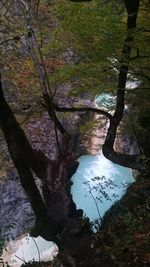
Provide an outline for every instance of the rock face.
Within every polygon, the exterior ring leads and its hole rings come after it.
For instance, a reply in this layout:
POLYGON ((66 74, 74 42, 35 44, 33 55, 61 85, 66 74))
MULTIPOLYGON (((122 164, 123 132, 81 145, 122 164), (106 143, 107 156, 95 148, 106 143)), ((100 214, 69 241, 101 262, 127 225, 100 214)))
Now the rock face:
POLYGON ((14 180, 9 180, 0 183, 0 196, 1 194, 0 202, 0 227, 2 230, 2 236, 10 238, 10 239, 20 235, 21 234, 32 227, 34 223, 35 218, 29 202, 24 192, 18 179, 14 180))
POLYGON ((115 150, 119 152, 124 153, 131 155, 134 155, 139 154, 139 150, 136 140, 134 136, 122 136, 119 132, 118 130, 118 134, 115 142, 115 150))
MULTIPOLYGON (((23 191, 19 181, 20 180, 16 178, 16 174, 12 171, 7 180, 3 181, 0 181, 0 226, 2 229, 2 235, 8 236, 10 238, 11 236, 16 237, 23 234, 26 230, 31 229, 34 223, 35 218, 29 203, 28 199, 23 191)), ((103 116, 87 112, 81 113, 77 112, 67 116, 70 116, 61 118, 64 127, 68 129, 72 136, 72 139, 70 143, 70 147, 76 157, 89 153, 95 155, 99 154, 105 137, 108 125, 107 124, 107 119, 103 116), (79 130, 79 126, 89 120, 93 118, 96 122, 96 127, 89 133, 82 135, 79 130)), ((49 118, 47 112, 44 112, 40 118, 36 119, 32 119, 26 126, 26 133, 33 147, 38 150, 42 150, 46 156, 52 159, 55 159, 57 152, 56 140, 54 131, 53 122, 49 118)), ((132 141, 128 144, 126 139, 121 138, 120 140, 118 136, 116 146, 123 152, 125 147, 125 152, 131 147, 132 152, 135 151, 135 145, 132 141)), ((84 99, 77 102, 77 105, 89 105, 89 101, 84 99)), ((66 105, 66 99, 64 103, 64 98, 60 98, 59 97, 60 101, 59 105, 66 105)), ((67 94, 70 88, 66 87, 61 89, 67 94)), ((61 94, 60 88, 57 92, 61 94)))
MULTIPOLYGON (((21 186, 20 181, 14 168, 13 164, 8 164, 9 167, 4 178, 1 175, 0 182, 0 225, 2 236, 11 238, 12 237, 14 238, 22 234, 26 231, 32 228, 34 224, 35 217, 30 205, 29 201, 21 186)), ((38 150, 42 150, 48 157, 54 159, 56 154, 56 142, 53 127, 53 123, 49 119, 48 115, 45 111, 41 117, 41 118, 37 120, 33 119, 26 125, 25 131, 33 147, 38 150)), ((40 190, 40 180, 36 178, 36 182, 40 190)), ((5 163, 10 162, 9 153, 5 163)), ((7 150, 5 147, 6 153, 7 155, 7 150)))
MULTIPOLYGON (((4 178, 0 177, 0 227, 2 234, 2 236, 11 238, 12 237, 14 238, 22 234, 33 227, 35 218, 28 199, 22 188, 21 184, 16 172, 14 170, 13 164, 9 163, 9 167, 4 178)), ((25 131, 34 149, 40 150, 48 157, 51 159, 56 159, 57 150, 56 141, 53 124, 50 120, 48 115, 45 111, 40 118, 31 120, 26 126, 25 131)), ((79 141, 78 136, 76 123, 80 121, 80 117, 74 113, 72 119, 71 117, 72 123, 69 124, 71 125, 67 125, 67 119, 63 121, 65 127, 70 126, 69 130, 73 132, 76 128, 75 136, 73 137, 72 144, 78 150, 79 141), (76 147, 75 142, 77 145, 76 147)), ((40 190, 40 182, 36 177, 36 181, 38 184, 40 190)), ((10 157, 8 152, 8 162, 10 161, 10 157)), ((7 151, 6 146, 5 149, 7 151)))
POLYGON ((47 157, 51 159, 55 159, 56 158, 57 148, 55 134, 54 130, 53 123, 49 118, 49 116, 47 112, 43 112, 43 113, 40 118, 36 119, 32 119, 27 125, 26 128, 26 132, 27 136, 31 143, 33 148, 37 150, 41 150, 47 157))
POLYGON ((90 154, 94 155, 98 155, 100 153, 102 146, 104 142, 105 137, 107 132, 107 121, 106 117, 102 116, 103 115, 94 114, 94 118, 97 122, 97 126, 98 125, 93 131, 91 136, 91 140, 89 150, 90 154))

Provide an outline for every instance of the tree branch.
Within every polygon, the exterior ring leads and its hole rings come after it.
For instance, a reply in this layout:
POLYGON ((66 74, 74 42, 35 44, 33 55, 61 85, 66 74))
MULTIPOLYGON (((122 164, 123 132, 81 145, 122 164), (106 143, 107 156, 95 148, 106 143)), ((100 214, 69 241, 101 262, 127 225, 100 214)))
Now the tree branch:
POLYGON ((65 107, 60 107, 56 104, 54 104, 54 107, 56 111, 61 112, 84 112, 86 111, 95 112, 97 113, 105 116, 110 120, 112 119, 112 115, 109 113, 103 110, 97 108, 87 107, 79 107, 81 108, 73 107, 69 107, 71 108, 65 107))

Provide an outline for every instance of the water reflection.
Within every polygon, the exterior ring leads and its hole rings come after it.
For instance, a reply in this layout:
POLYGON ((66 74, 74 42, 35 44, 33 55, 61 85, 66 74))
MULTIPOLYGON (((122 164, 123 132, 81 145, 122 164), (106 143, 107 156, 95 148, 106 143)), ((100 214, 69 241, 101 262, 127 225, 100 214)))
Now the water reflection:
POLYGON ((119 165, 113 163, 105 158, 102 154, 94 156, 89 155, 83 156, 79 159, 80 164, 76 172, 72 178, 73 183, 72 190, 73 198, 78 208, 83 208, 85 215, 89 217, 91 221, 99 219, 99 213, 102 218, 104 214, 111 206, 114 202, 120 199, 125 192, 129 184, 135 181, 134 180, 131 169, 123 167, 119 165))

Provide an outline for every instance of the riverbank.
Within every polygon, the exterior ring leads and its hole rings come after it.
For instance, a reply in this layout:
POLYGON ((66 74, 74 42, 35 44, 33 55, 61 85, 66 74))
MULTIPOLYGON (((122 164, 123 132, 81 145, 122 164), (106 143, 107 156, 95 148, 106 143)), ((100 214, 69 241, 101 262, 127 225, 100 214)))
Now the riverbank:
POLYGON ((71 267, 125 267, 129 266, 133 267, 148 267, 150 262, 149 245, 150 230, 149 223, 150 216, 149 214, 150 204, 149 200, 150 190, 148 176, 139 175, 136 182, 129 187, 124 197, 109 210, 104 217, 101 229, 95 234, 91 235, 83 231, 82 234, 70 238, 70 236, 66 239, 62 251, 55 260, 54 263, 38 263, 38 265, 32 264, 24 266, 38 266, 42 267, 47 266, 52 267, 56 266, 71 267))
MULTIPOLYGON (((103 239, 103 231, 100 230, 96 235, 91 235, 91 231, 90 233, 84 230, 87 227, 83 227, 82 231, 76 236, 72 236, 68 235, 62 238, 61 247, 61 252, 58 258, 58 262, 63 260, 64 267, 68 266, 72 267, 73 266, 99 266, 100 262, 104 256, 104 263, 105 265, 105 251, 101 246, 105 247, 105 236, 108 237, 106 232, 103 239), (101 237, 99 244, 94 241, 99 239, 99 233, 101 237), (87 255, 89 255, 88 261, 87 259, 87 255), (99 254, 99 249, 100 250, 100 257, 99 254), (96 265, 90 265, 94 263, 96 265), (101 243, 101 238, 102 238, 102 242, 101 243), (65 265, 64 263, 65 260, 65 265)), ((17 221, 19 224, 16 228, 20 229, 21 225, 23 230, 28 224, 24 223, 24 219, 22 224, 20 224, 19 218, 25 218, 22 216, 20 216, 20 212, 24 211, 32 210, 27 208, 26 207, 27 203, 24 200, 23 196, 20 196, 20 191, 22 190, 16 188, 16 183, 18 183, 17 178, 10 182, 12 183, 12 187, 8 186, 8 189, 12 188, 12 196, 11 202, 14 202, 13 207, 15 208, 17 203, 16 200, 14 201, 14 196, 16 196, 16 193, 19 193, 19 196, 17 196, 17 200, 19 199, 21 206, 18 207, 19 211, 17 211, 17 221), (22 198, 23 204, 21 201, 22 198)), ((100 168, 104 176, 105 170, 109 169, 113 170, 112 164, 111 162, 111 166, 104 166, 102 169, 102 163, 99 163, 98 173, 93 175, 97 177, 100 175, 100 168)), ((111 256, 109 260, 109 253, 106 258, 106 265, 107 261, 113 265, 111 256)), ((123 183, 124 176, 126 178, 125 172, 120 178, 123 183)), ((32 222, 29 222, 32 224, 35 218, 32 216, 32 222)), ((86 164, 86 169, 91 165, 86 164)), ((4 197, 5 202, 7 202, 7 197, 4 197)), ((94 164, 91 168, 97 168, 94 164)), ((7 215, 11 214, 7 209, 7 215)), ((116 172, 114 180, 117 176, 116 172)), ((11 219, 15 218, 11 215, 11 219)), ((17 236, 16 232, 13 236, 17 236)), ((92 175, 89 173, 89 178, 92 175)), ((31 133, 34 132, 32 128, 31 133)), ((32 127, 36 129, 38 127, 32 127)), ((31 138, 33 136, 30 134, 31 138)), ((25 217, 28 219, 28 216, 25 217)), ((84 198, 84 194, 82 194, 84 198)), ((85 174, 85 169, 84 172, 85 174)), ((108 220, 109 222, 109 217, 108 220)), ((9 221, 11 220, 6 220, 9 221)), ((33 266, 35 265, 30 265, 33 266)), ((6 186, 5 187, 6 190, 6 186)))
MULTIPOLYGON (((109 210, 104 217, 100 231, 99 231, 90 238, 86 237, 80 237, 80 245, 76 246, 77 242, 68 241, 70 248, 69 253, 72 252, 73 257, 77 263, 76 265, 62 265, 65 266, 70 266, 103 267, 124 267, 128 266, 133 267, 144 267, 149 266, 150 261, 149 246, 150 229, 149 224, 150 215, 149 214, 150 204, 149 200, 150 190, 148 176, 139 175, 136 182, 129 187, 124 197, 109 210)), ((67 251, 62 254, 67 253, 67 251)), ((61 254, 59 257, 61 258, 61 254)))
MULTIPOLYGON (((112 249, 110 243, 108 246, 107 241, 107 235, 108 233, 104 231, 104 238, 103 235, 103 225, 101 231, 91 237, 91 233, 84 232, 85 230, 86 229, 81 229, 84 231, 80 231, 77 236, 72 235, 74 236, 73 237, 68 234, 68 236, 63 237, 61 248, 62 253, 61 251, 59 258, 63 258, 63 262, 64 262, 64 258, 68 260, 68 254, 69 256, 69 262, 71 258, 72 263, 65 263, 63 266, 99 266, 100 263, 99 260, 103 260, 103 256, 104 258, 104 265, 105 263, 105 252, 107 256, 106 259, 106 265, 108 260, 109 264, 111 267, 110 263, 111 264, 117 264, 117 260, 113 263, 113 258, 117 259, 116 258, 116 256, 114 252, 112 253, 113 247, 112 249), (96 255, 99 255, 99 249, 100 251, 100 255, 102 256, 98 256, 98 264, 95 261, 96 255), (99 235, 101 236, 98 244, 94 242, 98 240, 99 240, 99 235), (87 260, 87 256, 85 255, 89 255, 88 262, 86 262, 87 260), (62 256, 64 252, 66 256, 62 256), (107 249, 109 252, 108 255, 107 253, 107 249), (107 248, 106 251, 105 250, 104 248, 107 248), (106 244, 105 246, 105 242, 106 240, 106 244), (80 246, 78 245, 80 242, 80 246), (101 247, 102 245, 102 249, 100 249, 101 247), (93 264, 94 262, 94 265, 90 265, 93 264)), ((40 125, 34 125, 34 123, 30 132, 30 137, 32 137, 32 133, 37 131, 40 125)), ((16 186, 12 186, 13 189, 16 189, 16 186)), ((37 142, 35 146, 40 146, 37 142)), ((46 150, 45 152, 44 150, 45 154, 49 154, 46 150)), ((48 130, 47 128, 46 134, 48 135, 48 130)), ((35 140, 32 140, 33 144, 36 139, 35 137, 35 140)), ((52 150, 50 146, 47 147, 51 150, 52 150)), ((100 175, 98 171, 97 177, 100 175)), ((107 220, 109 223, 109 216, 107 220)), ((114 169, 112 167, 112 165, 110 169, 114 169)), ((114 217, 112 221, 113 223, 114 221, 114 217)), ((107 231, 110 233, 110 229, 107 231)), ((111 235, 109 239, 112 239, 111 235)), ((47 121, 47 116, 46 118, 46 123, 47 121)), ((93 179, 95 177, 95 173, 94 175, 93 179)), ((128 213, 127 215, 127 220, 128 218, 128 213)), ((129 222, 130 220, 130 215, 129 217, 129 222)), ((116 241, 113 242, 116 244, 116 241)), ((33 138, 35 134, 36 133, 34 133, 33 138)), ((41 146, 43 147, 43 143, 41 146)), ((3 199, 7 199, 6 197, 3 199)), ((119 260, 118 263, 120 264, 119 260)), ((89 164, 86 165, 89 166, 89 164)), ((101 167, 102 169, 102 164, 101 167)), ((21 190, 16 190, 19 191, 21 190)), ((17 215, 19 214, 18 212, 17 215)), ((116 216, 118 215, 113 215, 116 216)))

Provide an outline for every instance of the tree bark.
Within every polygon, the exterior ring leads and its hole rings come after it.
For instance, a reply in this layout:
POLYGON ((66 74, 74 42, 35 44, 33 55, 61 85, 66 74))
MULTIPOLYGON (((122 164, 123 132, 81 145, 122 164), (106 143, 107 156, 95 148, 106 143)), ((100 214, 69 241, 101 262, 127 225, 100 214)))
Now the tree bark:
POLYGON ((30 145, 23 131, 20 127, 15 118, 12 111, 6 102, 3 93, 1 79, 0 81, 0 125, 4 135, 11 157, 20 177, 21 183, 30 201, 32 207, 36 215, 37 219, 41 218, 46 216, 47 212, 46 211, 46 207, 40 194, 35 183, 30 167, 32 166, 32 168, 39 177, 42 173, 41 168, 45 169, 45 162, 41 162, 40 160, 35 160, 34 151, 30 145))
POLYGON ((108 112, 105 111, 98 108, 86 107, 69 107, 71 108, 67 107, 60 107, 56 104, 54 104, 54 107, 56 111, 61 112, 83 112, 87 111, 92 112, 106 116, 110 121, 112 119, 112 115, 108 112))
POLYGON ((82 212, 76 210, 76 205, 74 204, 70 190, 70 178, 76 170, 79 163, 68 155, 68 151, 64 147, 64 143, 62 146, 62 154, 54 161, 48 160, 42 152, 33 150, 24 132, 20 127, 15 118, 11 109, 5 100, 2 88, 2 84, 0 79, 0 126, 3 132, 11 157, 20 177, 21 184, 28 197, 37 219, 35 227, 32 231, 32 235, 36 236, 40 235, 50 240, 54 239, 57 234, 65 228, 72 230, 72 228, 76 228, 77 226, 73 217, 77 217, 82 215, 82 212), (40 178, 43 183, 43 198, 40 194, 33 177, 32 171, 40 178))
POLYGON ((139 158, 138 155, 125 155, 118 153, 114 151, 114 144, 116 136, 117 129, 122 119, 124 112, 125 94, 125 90, 128 70, 129 68, 130 58, 132 46, 135 34, 136 34, 136 22, 139 6, 139 0, 126 0, 124 1, 127 11, 128 15, 127 24, 127 32, 122 51, 120 65, 119 75, 118 79, 117 100, 115 111, 115 112, 110 121, 110 124, 108 129, 106 138, 103 146, 102 149, 104 156, 115 163, 128 167, 140 170, 143 170, 145 166, 143 166, 143 162, 139 162, 139 158))

